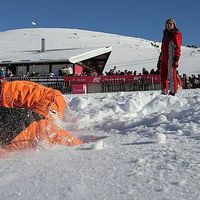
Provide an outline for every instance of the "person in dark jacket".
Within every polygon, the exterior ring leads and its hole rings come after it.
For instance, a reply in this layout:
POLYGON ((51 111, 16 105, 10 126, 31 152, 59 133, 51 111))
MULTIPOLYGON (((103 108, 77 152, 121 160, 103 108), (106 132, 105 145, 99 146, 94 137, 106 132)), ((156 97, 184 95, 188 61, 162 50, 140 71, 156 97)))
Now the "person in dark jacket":
POLYGON ((181 33, 178 29, 175 20, 172 18, 168 18, 170 19, 167 19, 165 24, 165 28, 163 32, 163 36, 161 48, 161 51, 158 62, 158 69, 160 70, 161 80, 161 93, 165 95, 170 94, 168 95, 172 95, 174 96, 177 92, 178 85, 177 76, 176 72, 179 65, 179 61, 181 53, 182 38, 182 34, 181 33), (169 82, 169 88, 168 85, 168 80, 169 82), (169 89, 169 94, 168 92, 168 87, 169 89))

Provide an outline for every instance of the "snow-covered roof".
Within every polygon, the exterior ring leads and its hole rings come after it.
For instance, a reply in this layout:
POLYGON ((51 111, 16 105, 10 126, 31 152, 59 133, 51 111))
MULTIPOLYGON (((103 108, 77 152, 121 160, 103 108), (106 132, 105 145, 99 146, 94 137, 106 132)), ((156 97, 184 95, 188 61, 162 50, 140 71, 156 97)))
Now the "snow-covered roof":
POLYGON ((103 47, 101 48, 80 48, 60 49, 51 49, 43 51, 39 50, 23 51, 17 51, 7 52, 7 54, 2 56, 0 56, 0 63, 3 64, 8 64, 13 63, 11 64, 18 63, 31 63, 52 62, 68 62, 75 63, 95 57, 112 51, 112 47, 103 47))
MULTIPOLYGON (((80 44, 78 41, 79 37, 75 31, 71 33, 66 34, 65 30, 61 29, 21 29, 19 30, 15 30, 3 32, 0 32, 0 64, 31 63, 54 62, 69 62, 74 63, 83 61, 104 54, 112 52, 112 47, 104 44, 91 46, 86 45, 88 40, 84 40, 84 44, 80 44)), ((83 36, 87 36, 86 34, 83 36)))
POLYGON ((91 51, 87 51, 87 52, 76 55, 69 58, 69 62, 74 63, 75 63, 79 62, 83 60, 88 60, 86 59, 91 58, 101 55, 108 53, 112 51, 112 47, 104 47, 102 48, 96 49, 91 51))

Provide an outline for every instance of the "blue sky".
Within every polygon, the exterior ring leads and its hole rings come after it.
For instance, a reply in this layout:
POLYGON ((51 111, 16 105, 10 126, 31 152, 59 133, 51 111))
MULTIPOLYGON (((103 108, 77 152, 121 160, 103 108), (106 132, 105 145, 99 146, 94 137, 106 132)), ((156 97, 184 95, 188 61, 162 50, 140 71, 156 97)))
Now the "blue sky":
POLYGON ((161 0, 99 0, 32 0, 0 0, 0 31, 4 31, 21 28, 71 28, 95 31, 138 37, 155 41, 161 41, 162 37, 162 32, 164 28, 164 23, 167 18, 172 17, 176 19, 177 24, 183 35, 183 45, 196 45, 200 47, 200 28, 199 24, 200 16, 200 0, 169 0, 165 1, 161 0), (32 21, 37 24, 33 26, 32 21))

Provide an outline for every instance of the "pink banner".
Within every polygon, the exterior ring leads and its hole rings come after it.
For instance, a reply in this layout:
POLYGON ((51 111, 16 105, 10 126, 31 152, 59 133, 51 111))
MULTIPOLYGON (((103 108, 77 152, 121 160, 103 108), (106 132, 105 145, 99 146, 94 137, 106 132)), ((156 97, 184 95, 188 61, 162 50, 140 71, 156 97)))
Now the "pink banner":
POLYGON ((72 92, 72 94, 85 94, 87 92, 86 89, 86 84, 72 84, 71 88, 72 92))
POLYGON ((125 83, 142 82, 146 83, 147 82, 156 83, 160 83, 160 75, 108 75, 106 76, 66 76, 64 79, 65 82, 70 81, 71 84, 87 84, 85 85, 91 84, 95 84, 109 82, 115 81, 125 83))

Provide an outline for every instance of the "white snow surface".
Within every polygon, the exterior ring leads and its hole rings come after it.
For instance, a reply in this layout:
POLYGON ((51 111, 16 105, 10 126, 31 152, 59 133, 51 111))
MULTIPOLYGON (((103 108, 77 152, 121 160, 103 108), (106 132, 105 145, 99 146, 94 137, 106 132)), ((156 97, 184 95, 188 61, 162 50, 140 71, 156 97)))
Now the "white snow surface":
POLYGON ((167 96, 161 95, 159 91, 132 92, 74 95, 65 95, 69 105, 65 112, 65 121, 59 124, 83 140, 84 144, 74 147, 56 146, 48 147, 41 144, 36 151, 15 152, 8 154, 0 159, 0 199, 7 200, 47 199, 52 200, 61 200, 65 199, 74 200, 111 200, 109 199, 118 200, 153 200, 157 199, 161 200, 199 200, 200 191, 200 89, 179 91, 177 96, 167 96))

